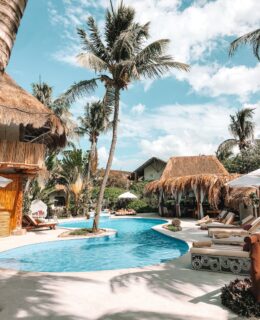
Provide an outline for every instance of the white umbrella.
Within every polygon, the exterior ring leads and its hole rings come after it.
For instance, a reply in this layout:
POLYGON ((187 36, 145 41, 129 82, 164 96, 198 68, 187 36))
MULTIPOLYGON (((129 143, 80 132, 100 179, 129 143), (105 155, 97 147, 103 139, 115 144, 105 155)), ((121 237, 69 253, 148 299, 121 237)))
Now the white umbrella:
POLYGON ((38 199, 34 200, 33 200, 30 207, 30 211, 32 214, 36 214, 37 213, 40 211, 44 212, 43 213, 42 217, 45 218, 47 215, 47 205, 42 201, 38 199))
POLYGON ((1 188, 5 188, 6 186, 12 182, 12 180, 4 177, 0 176, 0 186, 1 188))
POLYGON ((118 199, 137 199, 137 196, 130 192, 126 192, 124 193, 120 195, 119 195, 118 199))
POLYGON ((260 187, 260 169, 255 170, 247 174, 233 180, 227 183, 228 186, 235 188, 239 188, 256 187, 256 188, 260 187))

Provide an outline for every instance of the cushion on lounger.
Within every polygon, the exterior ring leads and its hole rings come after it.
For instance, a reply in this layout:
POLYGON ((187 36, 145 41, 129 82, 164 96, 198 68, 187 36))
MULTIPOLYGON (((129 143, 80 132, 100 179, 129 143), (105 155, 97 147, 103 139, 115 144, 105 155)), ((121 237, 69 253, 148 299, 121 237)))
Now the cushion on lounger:
POLYGON ((247 230, 251 229, 252 225, 250 224, 246 224, 248 225, 244 225, 243 228, 244 230, 249 231, 247 230))

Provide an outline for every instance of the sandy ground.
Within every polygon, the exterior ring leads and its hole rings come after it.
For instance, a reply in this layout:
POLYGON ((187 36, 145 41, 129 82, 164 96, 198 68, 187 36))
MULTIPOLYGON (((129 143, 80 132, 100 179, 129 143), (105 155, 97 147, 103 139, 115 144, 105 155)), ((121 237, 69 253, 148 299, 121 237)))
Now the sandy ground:
MULTIPOLYGON (((5 270, 0 270, 0 320, 27 319, 53 319, 98 320, 172 320, 203 319, 208 320, 241 319, 221 306, 220 299, 220 288, 237 277, 229 274, 215 273, 200 271, 195 271, 190 268, 190 253, 169 263, 141 268, 79 273, 36 273, 5 270)), ((0 239, 0 251, 31 243, 57 240, 57 235, 64 231, 58 229, 54 231, 45 231, 31 232, 24 236, 19 236, 0 239)), ((182 224, 183 230, 173 235, 190 243, 195 240, 206 239, 206 232, 200 231, 192 220, 184 220, 182 224)), ((157 225, 157 230, 165 233, 170 232, 157 225)))

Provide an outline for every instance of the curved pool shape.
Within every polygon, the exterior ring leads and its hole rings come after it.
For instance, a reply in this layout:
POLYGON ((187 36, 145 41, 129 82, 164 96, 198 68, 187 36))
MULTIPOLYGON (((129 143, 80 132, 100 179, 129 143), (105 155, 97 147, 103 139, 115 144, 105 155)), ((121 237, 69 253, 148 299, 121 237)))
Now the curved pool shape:
MULTIPOLYGON (((169 237, 151 229, 153 226, 165 223, 165 220, 157 219, 128 218, 116 219, 102 218, 100 222, 100 227, 116 229, 118 234, 97 238, 81 239, 58 241, 47 242, 39 244, 28 245, 0 253, 0 267, 28 271, 53 272, 72 272, 89 271, 106 270, 139 267, 161 263, 177 258, 187 252, 188 246, 184 241, 169 237)), ((92 225, 91 221, 83 221, 67 222, 58 225, 62 227, 75 228, 88 227, 92 225)))

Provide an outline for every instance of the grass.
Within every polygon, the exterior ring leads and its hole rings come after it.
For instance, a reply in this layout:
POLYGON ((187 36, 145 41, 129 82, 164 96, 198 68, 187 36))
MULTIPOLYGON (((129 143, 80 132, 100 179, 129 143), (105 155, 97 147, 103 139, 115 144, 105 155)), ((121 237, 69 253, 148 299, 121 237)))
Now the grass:
POLYGON ((64 237, 79 236, 90 236, 99 235, 105 232, 107 230, 103 229, 99 229, 97 232, 93 232, 91 228, 80 228, 82 229, 77 229, 63 232, 63 233, 58 236, 64 238, 64 237))
POLYGON ((180 227, 177 227, 170 224, 167 225, 163 227, 168 230, 173 232, 177 232, 180 231, 180 227))
POLYGON ((88 235, 89 233, 93 233, 92 229, 90 228, 84 228, 75 230, 69 232, 69 235, 74 235, 72 236, 76 235, 80 235, 78 236, 84 235, 88 235))

